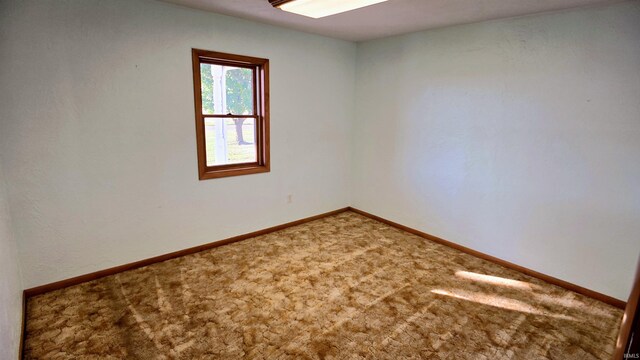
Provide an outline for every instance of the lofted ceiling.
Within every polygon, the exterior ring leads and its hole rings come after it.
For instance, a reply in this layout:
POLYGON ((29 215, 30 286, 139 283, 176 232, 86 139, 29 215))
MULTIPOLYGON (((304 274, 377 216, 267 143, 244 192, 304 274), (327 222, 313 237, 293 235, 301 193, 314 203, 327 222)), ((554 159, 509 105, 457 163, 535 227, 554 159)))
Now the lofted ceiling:
POLYGON ((348 12, 319 19, 314 19, 289 13, 273 8, 267 0, 160 0, 167 2, 207 11, 243 18, 351 41, 361 41, 451 25, 468 23, 586 6, 619 2, 619 0, 393 0, 348 12))

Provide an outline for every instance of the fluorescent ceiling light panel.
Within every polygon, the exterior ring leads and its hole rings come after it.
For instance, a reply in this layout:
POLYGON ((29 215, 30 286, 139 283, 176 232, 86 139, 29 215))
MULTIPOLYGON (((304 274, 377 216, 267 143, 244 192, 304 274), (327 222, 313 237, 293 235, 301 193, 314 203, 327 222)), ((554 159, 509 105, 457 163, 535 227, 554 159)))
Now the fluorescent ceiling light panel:
POLYGON ((360 8, 387 1, 389 0, 293 0, 281 4, 277 7, 285 11, 313 18, 320 18, 360 8))

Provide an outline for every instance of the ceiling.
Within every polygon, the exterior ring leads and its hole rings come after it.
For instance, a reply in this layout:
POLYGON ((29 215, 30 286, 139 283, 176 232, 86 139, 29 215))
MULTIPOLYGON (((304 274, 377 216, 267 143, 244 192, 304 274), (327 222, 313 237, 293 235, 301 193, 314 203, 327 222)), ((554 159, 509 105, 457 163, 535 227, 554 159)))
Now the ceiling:
POLYGON ((351 41, 361 41, 446 26, 566 9, 584 6, 620 2, 617 0, 393 0, 348 12, 319 19, 314 19, 288 13, 272 7, 267 0, 160 0, 167 2, 207 11, 233 16, 351 41))

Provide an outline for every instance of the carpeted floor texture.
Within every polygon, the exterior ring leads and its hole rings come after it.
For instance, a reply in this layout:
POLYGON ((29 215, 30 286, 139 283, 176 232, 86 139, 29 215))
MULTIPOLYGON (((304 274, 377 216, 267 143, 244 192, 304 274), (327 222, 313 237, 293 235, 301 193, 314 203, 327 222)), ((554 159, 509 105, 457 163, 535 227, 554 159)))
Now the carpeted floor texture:
POLYGON ((34 297, 28 301, 25 359, 467 359, 473 360, 526 359, 611 359, 622 313, 619 309, 399 230, 351 212, 346 212, 284 230, 34 297))

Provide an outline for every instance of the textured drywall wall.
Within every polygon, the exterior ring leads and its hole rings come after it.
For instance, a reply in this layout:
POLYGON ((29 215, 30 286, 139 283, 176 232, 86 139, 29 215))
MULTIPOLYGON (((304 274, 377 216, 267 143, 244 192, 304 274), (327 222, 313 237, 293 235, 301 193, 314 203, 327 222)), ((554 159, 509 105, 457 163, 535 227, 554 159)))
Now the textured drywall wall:
POLYGON ((356 121, 353 132, 353 206, 518 264, 626 300, 631 285, 640 246, 640 3, 636 1, 617 5, 453 27, 361 43, 358 48, 356 121))
POLYGON ((13 227, 24 266, 25 288, 192 246, 353 204, 357 207, 548 274, 625 299, 640 246, 637 237, 640 221, 639 161, 640 28, 638 1, 605 7, 453 27, 358 44, 357 89, 354 44, 145 0, 0 1, 0 159, 4 162, 13 227), (272 173, 205 181, 197 181, 190 56, 193 47, 271 58, 272 132, 272 173))
POLYGON ((12 229, 8 207, 2 164, 0 160, 0 359, 18 359, 19 344, 22 316, 22 285, 17 248, 14 234, 12 229))
POLYGON ((29 0, 25 1, 3 1, 0 21, 2 34, 0 78, 0 150, 10 191, 10 206, 22 261, 26 288, 284 223, 349 205, 348 194, 350 127, 354 116, 355 44, 153 1, 137 0, 29 0), (192 47, 269 58, 271 82, 271 173, 199 181, 197 172, 191 56, 192 47))

